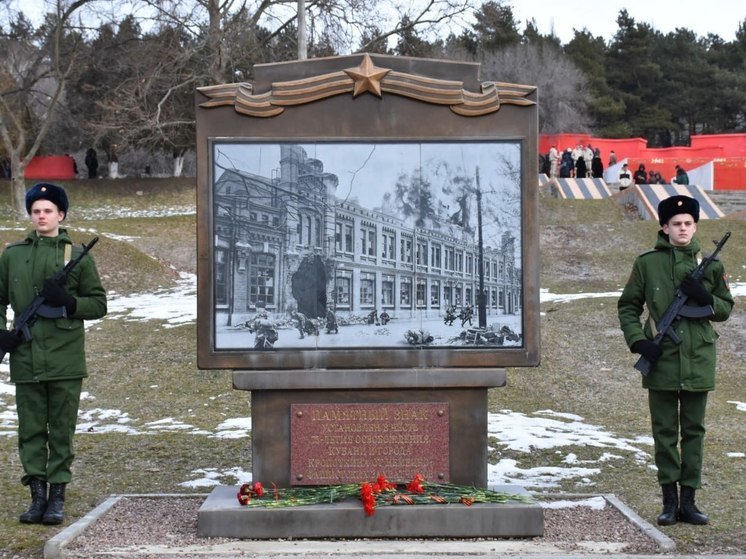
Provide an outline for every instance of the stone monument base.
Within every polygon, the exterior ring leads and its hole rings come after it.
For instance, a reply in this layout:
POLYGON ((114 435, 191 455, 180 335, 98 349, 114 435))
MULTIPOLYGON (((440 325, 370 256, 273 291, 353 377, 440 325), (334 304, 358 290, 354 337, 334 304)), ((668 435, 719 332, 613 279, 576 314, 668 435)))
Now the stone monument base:
MULTIPOLYGON (((417 538, 438 537, 461 538, 505 538, 542 536, 544 530, 543 513, 540 505, 512 502, 504 504, 478 503, 468 506, 460 504, 402 505, 377 507, 374 516, 366 516, 361 501, 353 500, 330 504, 277 508, 251 508, 240 506, 236 497, 239 487, 221 486, 213 490, 198 511, 198 536, 203 537, 220 537, 246 539, 313 538, 417 538)), ((493 489, 510 494, 528 495, 524 488, 517 486, 501 486, 493 489)))

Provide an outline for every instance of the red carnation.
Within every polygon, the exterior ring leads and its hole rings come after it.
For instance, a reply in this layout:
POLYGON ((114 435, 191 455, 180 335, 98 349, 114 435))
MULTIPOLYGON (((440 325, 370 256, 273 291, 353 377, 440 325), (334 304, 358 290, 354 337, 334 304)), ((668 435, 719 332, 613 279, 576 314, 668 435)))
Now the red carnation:
POLYGON ((360 493, 366 515, 370 516, 374 515, 375 511, 375 506, 376 502, 375 497, 373 493, 373 488, 371 484, 366 482, 361 485, 360 493))
POLYGON ((415 475, 415 476, 406 487, 407 490, 413 493, 424 493, 425 490, 422 484, 424 477, 419 473, 415 475))
POLYGON ((377 479, 376 483, 373 488, 374 493, 378 493, 397 488, 394 484, 388 481, 383 474, 380 474, 377 479))

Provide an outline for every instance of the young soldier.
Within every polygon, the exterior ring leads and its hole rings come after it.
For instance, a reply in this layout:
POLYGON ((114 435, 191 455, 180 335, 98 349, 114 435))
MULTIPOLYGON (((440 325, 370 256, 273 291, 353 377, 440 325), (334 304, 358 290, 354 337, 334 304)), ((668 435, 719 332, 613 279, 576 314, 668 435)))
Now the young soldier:
POLYGON ((699 218, 699 204, 696 199, 685 196, 673 196, 662 201, 657 208, 661 226, 654 249, 637 257, 630 277, 618 302, 618 317, 627 343, 633 353, 641 354, 653 365, 648 376, 643 377, 642 384, 648 391, 658 481, 662 488, 663 510, 657 519, 658 525, 671 525, 679 521, 695 524, 707 524, 709 518, 695 506, 695 490, 700 487, 705 429, 704 420, 708 392, 715 387, 716 341, 718 336, 710 323, 728 319, 734 302, 728 287, 723 264, 716 260, 707 267, 702 282, 692 280, 690 273, 701 259, 699 242, 694 236, 699 218), (678 286, 688 298, 686 303, 708 307, 711 311, 709 318, 680 318, 674 325, 682 341, 678 346, 666 336, 660 345, 653 344, 656 323, 672 301, 678 286), (643 326, 640 319, 645 306, 650 316, 643 326), (677 482, 680 486, 680 499, 677 489, 677 482))
POLYGON ((26 192, 25 203, 34 228, 24 241, 8 246, 0 257, 0 349, 10 354, 10 379, 15 384, 18 421, 18 446, 24 473, 21 482, 30 487, 32 505, 19 519, 24 523, 62 524, 66 484, 71 480, 71 464, 73 460, 73 442, 83 378, 87 376, 86 369, 83 320, 102 318, 107 312, 106 297, 93 259, 87 254, 71 272, 63 286, 48 278, 80 253, 73 246, 66 230, 59 226, 67 214, 68 200, 64 189, 53 184, 39 183, 26 192), (31 340, 27 341, 7 330, 7 306, 11 307, 16 317, 21 314, 39 293, 44 296, 46 307, 30 326, 31 340))

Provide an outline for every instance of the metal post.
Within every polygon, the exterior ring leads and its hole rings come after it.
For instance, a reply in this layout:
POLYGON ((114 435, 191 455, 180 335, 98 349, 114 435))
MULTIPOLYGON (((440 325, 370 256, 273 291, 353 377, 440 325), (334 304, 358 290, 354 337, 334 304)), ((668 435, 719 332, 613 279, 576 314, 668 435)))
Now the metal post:
POLYGON ((298 59, 303 60, 307 59, 307 36, 305 12, 305 0, 297 0, 298 39, 298 59))

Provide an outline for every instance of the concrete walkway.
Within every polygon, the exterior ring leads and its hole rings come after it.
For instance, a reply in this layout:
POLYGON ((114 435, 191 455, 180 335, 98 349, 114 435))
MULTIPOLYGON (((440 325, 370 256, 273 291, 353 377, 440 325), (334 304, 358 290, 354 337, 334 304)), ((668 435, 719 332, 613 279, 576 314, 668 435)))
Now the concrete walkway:
MULTIPOLYGON (((569 553, 558 544, 517 539, 499 540, 382 539, 336 540, 275 539, 271 540, 205 540, 205 543, 179 545, 178 540, 167 545, 143 543, 114 547, 107 541, 98 542, 95 550, 77 550, 67 547, 123 498, 154 497, 154 495, 122 495, 110 497, 87 515, 57 534, 45 544, 44 559, 94 559, 98 557, 115 557, 121 559, 230 559, 247 558, 298 559, 302 557, 330 557, 336 559, 423 559, 427 557, 451 557, 492 558, 505 555, 513 559, 613 559, 618 558, 661 559, 661 555, 632 555, 623 553, 624 544, 617 542, 579 542, 580 552, 569 553)), ((612 495, 603 495, 606 500, 655 542, 659 552, 678 559, 700 559, 694 555, 676 555, 674 542, 612 495)), ((746 559, 746 555, 707 555, 708 559, 746 559)), ((158 519, 144 519, 143 522, 157 522, 158 519)), ((177 495, 155 495, 159 497, 177 497, 177 495)))

